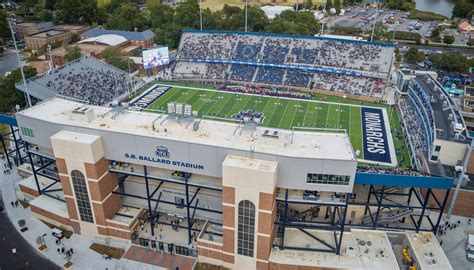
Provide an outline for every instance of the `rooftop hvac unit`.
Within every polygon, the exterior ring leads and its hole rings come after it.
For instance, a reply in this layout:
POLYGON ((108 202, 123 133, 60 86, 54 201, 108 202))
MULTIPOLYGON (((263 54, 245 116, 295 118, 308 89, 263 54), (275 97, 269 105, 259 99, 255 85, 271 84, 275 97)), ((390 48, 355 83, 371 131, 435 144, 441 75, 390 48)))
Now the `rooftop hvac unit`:
POLYGON ((456 133, 460 133, 464 132, 465 128, 461 123, 453 123, 453 128, 456 133))
POLYGON ((174 102, 171 102, 167 104, 168 115, 169 114, 174 114, 176 113, 176 109, 175 104, 174 102))
POLYGON ((189 104, 185 104, 184 107, 184 115, 187 116, 192 116, 192 105, 189 104))
POLYGON ((451 112, 448 116, 448 120, 452 121, 453 119, 453 115, 451 112))
POLYGON ((183 114, 184 108, 184 104, 180 103, 176 103, 175 108, 176 106, 176 114, 181 115, 183 114))
POLYGON ((448 105, 447 101, 445 99, 443 102, 443 108, 446 108, 448 105))

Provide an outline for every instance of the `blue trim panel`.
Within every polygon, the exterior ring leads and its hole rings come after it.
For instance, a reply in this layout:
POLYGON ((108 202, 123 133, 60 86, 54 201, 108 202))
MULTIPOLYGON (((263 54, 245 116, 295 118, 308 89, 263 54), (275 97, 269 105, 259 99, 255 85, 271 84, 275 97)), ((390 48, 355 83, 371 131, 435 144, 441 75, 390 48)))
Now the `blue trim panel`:
POLYGON ((16 126, 17 128, 18 124, 16 118, 7 115, 1 114, 0 115, 0 123, 6 124, 12 126, 16 126))
POLYGON ((292 38, 311 39, 328 40, 332 40, 350 43, 366 44, 371 45, 378 45, 386 47, 396 47, 399 45, 388 43, 374 42, 354 40, 349 40, 345 39, 328 37, 312 36, 287 35, 285 34, 262 33, 256 32, 247 32, 229 31, 207 30, 193 30, 189 29, 181 31, 184 33, 188 32, 195 33, 201 33, 228 34, 251 35, 264 36, 287 37, 292 38))
POLYGON ((279 64, 275 64, 255 62, 250 62, 231 60, 209 59, 189 59, 189 61, 193 62, 216 63, 230 64, 249 65, 255 66, 272 67, 280 68, 297 69, 308 71, 318 71, 332 73, 347 75, 354 76, 362 76, 362 74, 354 71, 340 70, 318 67, 312 67, 295 65, 279 64))
POLYGON ((394 186, 407 187, 422 188, 443 189, 448 190, 452 187, 454 180, 453 178, 438 177, 424 176, 408 176, 404 175, 382 174, 356 173, 355 184, 363 184, 381 186, 394 186))

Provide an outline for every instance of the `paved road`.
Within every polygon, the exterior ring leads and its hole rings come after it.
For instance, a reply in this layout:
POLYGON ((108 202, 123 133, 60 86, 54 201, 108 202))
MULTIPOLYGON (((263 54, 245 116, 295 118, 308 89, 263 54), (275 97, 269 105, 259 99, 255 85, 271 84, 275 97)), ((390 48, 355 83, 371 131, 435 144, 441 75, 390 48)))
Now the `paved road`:
POLYGON ((18 61, 16 55, 17 54, 13 51, 6 51, 1 55, 0 62, 0 77, 3 77, 5 74, 7 72, 17 68, 18 66, 18 61))
POLYGON ((59 267, 47 259, 41 256, 19 233, 11 222, 7 215, 6 210, 4 210, 0 215, 0 270, 27 269, 49 270, 50 269, 60 269, 59 267), (16 248, 17 253, 12 255, 12 248, 16 248))

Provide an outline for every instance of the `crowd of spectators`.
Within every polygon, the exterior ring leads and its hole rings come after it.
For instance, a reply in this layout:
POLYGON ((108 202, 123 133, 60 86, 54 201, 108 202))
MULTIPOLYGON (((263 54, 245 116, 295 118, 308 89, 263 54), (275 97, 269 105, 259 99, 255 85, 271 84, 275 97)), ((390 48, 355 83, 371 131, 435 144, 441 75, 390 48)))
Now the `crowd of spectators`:
POLYGON ((83 57, 70 62, 58 68, 46 73, 31 78, 26 82, 37 87, 41 87, 53 92, 58 95, 70 98, 79 101, 95 105, 109 105, 110 102, 123 95, 134 90, 138 85, 143 85, 143 81, 135 77, 132 77, 127 73, 123 71, 94 58, 83 57))
POLYGON ((410 100, 405 100, 400 101, 400 110, 401 110, 405 127, 406 133, 408 137, 408 142, 411 144, 413 151, 423 150, 427 151, 429 147, 423 127, 420 120, 417 116, 416 110, 410 100))
POLYGON ((423 172, 419 171, 415 169, 392 168, 382 168, 366 166, 358 166, 356 172, 359 173, 381 174, 383 174, 402 175, 409 176, 427 176, 427 174, 423 172))
POLYGON ((342 92, 350 94, 381 98, 386 85, 384 77, 388 72, 392 61, 394 47, 360 41, 348 41, 336 39, 266 35, 250 33, 184 32, 181 41, 178 53, 178 63, 174 72, 174 78, 200 78, 206 80, 226 80, 267 84, 281 84, 300 87, 311 87, 318 89, 342 92), (305 71, 289 67, 274 67, 269 65, 281 65, 302 66, 340 69, 362 73, 363 77, 327 72, 305 71), (187 60, 216 60, 250 62, 254 64, 216 63, 194 63, 187 60), (257 67, 256 63, 268 65, 257 67))
POLYGON ((250 62, 254 61, 262 63, 275 64, 291 63, 310 64, 318 66, 350 69, 355 70, 388 73, 394 51, 394 47, 358 41, 349 41, 337 39, 311 38, 284 36, 278 36, 242 33, 184 32, 182 37, 178 53, 178 59, 208 59, 233 60, 250 62))
POLYGON ((259 67, 258 70, 255 80, 255 82, 259 83, 278 84, 282 84, 283 76, 284 78, 285 69, 281 68, 271 67, 259 67))
POLYGON ((285 79, 284 84, 293 86, 304 87, 309 87, 309 84, 314 76, 314 72, 311 72, 299 70, 287 70, 287 73, 285 79))
POLYGON ((241 65, 235 64, 237 65, 232 65, 231 70, 231 74, 230 79, 233 80, 239 81, 252 82, 253 80, 254 75, 257 68, 256 66, 246 65, 241 65))
POLYGON ((305 99, 311 100, 313 96, 309 93, 305 93, 293 91, 282 91, 278 89, 274 88, 259 87, 244 85, 233 85, 223 84, 225 85, 220 85, 216 87, 217 90, 224 91, 239 93, 249 94, 264 95, 282 97, 305 99))

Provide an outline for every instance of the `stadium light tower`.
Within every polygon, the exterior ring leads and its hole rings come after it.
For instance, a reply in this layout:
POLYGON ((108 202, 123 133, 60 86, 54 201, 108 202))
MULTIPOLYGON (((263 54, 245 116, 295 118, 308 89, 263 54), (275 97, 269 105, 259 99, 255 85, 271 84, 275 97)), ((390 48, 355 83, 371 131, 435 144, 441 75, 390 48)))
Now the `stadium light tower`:
POLYGON ((203 18, 202 9, 201 4, 202 6, 202 0, 199 1, 200 18, 200 29, 202 32, 203 28, 203 18))
POLYGON ((464 163, 460 175, 459 173, 458 181, 456 185, 455 191, 452 198, 448 211, 446 218, 448 221, 451 217, 451 215, 455 205, 457 198, 465 173, 472 151, 474 147, 474 138, 472 138, 469 147, 467 154, 465 157, 464 163))
POLYGON ((326 0, 324 4, 324 8, 322 12, 323 12, 323 18, 321 28, 321 34, 319 35, 323 35, 324 33, 324 16, 326 13, 326 8, 327 0, 326 0))
POLYGON ((11 32, 14 45, 18 62, 22 78, 22 80, 25 91, 26 94, 28 107, 31 107, 32 105, 31 100, 27 86, 22 63, 17 46, 15 37, 15 33, 12 26, 12 19, 11 17, 8 21, 11 32))
POLYGON ((245 32, 247 32, 248 24, 247 19, 248 21, 248 0, 246 0, 245 5, 245 32))
MULTIPOLYGON (((374 35, 376 23, 378 15, 374 18, 374 22, 371 36, 371 42, 373 42, 374 35)), ((376 0, 376 7, 378 11, 378 5, 379 7, 378 3, 378 0, 376 0)))

